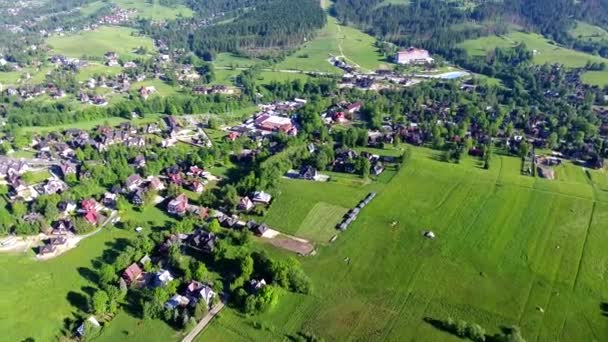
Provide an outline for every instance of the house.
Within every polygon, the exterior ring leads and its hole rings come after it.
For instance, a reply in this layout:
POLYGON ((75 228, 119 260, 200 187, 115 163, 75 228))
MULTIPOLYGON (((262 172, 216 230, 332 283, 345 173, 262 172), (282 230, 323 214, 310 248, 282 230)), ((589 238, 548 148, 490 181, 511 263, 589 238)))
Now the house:
POLYGON ((313 167, 309 165, 302 165, 299 171, 299 178, 309 180, 315 180, 318 175, 318 174, 317 170, 313 167))
POLYGON ((76 210, 77 206, 75 202, 71 201, 62 201, 57 204, 58 211, 59 209, 60 213, 67 214, 73 213, 76 210))
POLYGON ((208 253, 213 252, 217 238, 214 234, 203 229, 199 228, 193 233, 188 237, 188 244, 192 247, 199 249, 204 252, 208 253))
POLYGON ((245 211, 247 211, 251 210, 254 206, 253 202, 248 198, 250 197, 245 196, 240 199, 238 205, 237 204, 237 209, 245 211))
POLYGON ((346 107, 346 111, 350 114, 353 114, 357 112, 362 108, 363 104, 362 102, 358 101, 351 104, 350 104, 346 107))
POLYGON ((148 178, 149 182, 148 187, 150 190, 157 191, 162 190, 165 188, 164 183, 159 179, 161 178, 157 177, 152 176, 148 178))
POLYGON ((118 194, 111 192, 107 192, 104 194, 104 198, 102 200, 103 205, 110 208, 114 208, 116 205, 118 194))
POLYGON ((67 242, 67 238, 64 236, 59 236, 55 237, 51 237, 48 241, 48 244, 55 246, 61 246, 66 244, 67 242))
POLYGON ((85 324, 87 323, 94 327, 99 328, 101 327, 100 323, 96 320, 94 316, 91 316, 77 328, 77 334, 82 337, 84 337, 85 333, 85 324))
POLYGON ((45 255, 54 253, 56 250, 56 245, 46 244, 44 245, 39 247, 38 255, 45 255))
POLYGON ((395 62, 398 64, 429 64, 434 62, 434 59, 430 57, 429 51, 423 49, 419 49, 412 47, 405 50, 398 51, 395 57, 395 62))
POLYGON ((153 86, 142 86, 138 91, 140 96, 145 100, 151 95, 155 93, 156 93, 156 88, 153 86))
POLYGON ((293 135, 294 129, 297 135, 297 131, 291 119, 287 117, 285 117, 269 114, 263 114, 255 119, 255 126, 259 129, 264 131, 273 132, 278 132, 280 131, 291 134, 293 135))
POLYGON ((49 195, 63 192, 65 190, 68 188, 67 184, 57 179, 49 179, 51 180, 47 180, 43 187, 43 190, 44 194, 48 194, 49 195))
POLYGON ((269 228, 265 223, 261 223, 263 224, 255 225, 249 229, 255 234, 255 235, 260 236, 264 235, 269 229, 269 228))
POLYGON ((188 200, 185 194, 180 194, 180 195, 176 197, 168 203, 167 210, 169 214, 183 216, 186 212, 188 204, 188 200))
POLYGON ((125 184, 126 188, 130 191, 133 191, 137 189, 143 182, 143 181, 142 177, 138 174, 134 174, 130 176, 126 180, 125 184))
POLYGON ((146 163, 146 159, 144 155, 140 154, 141 155, 137 155, 133 160, 132 164, 137 168, 141 168, 145 167, 146 163))
POLYGON ((183 307, 187 306, 190 302, 190 300, 185 296, 181 296, 183 295, 176 294, 167 301, 164 305, 165 309, 169 310, 173 310, 177 308, 178 307, 183 307))
POLYGON ((252 201, 256 203, 264 204, 266 205, 270 203, 272 199, 272 197, 270 194, 266 193, 263 191, 256 191, 253 196, 252 201))
POLYGON ((97 201, 94 200, 96 199, 91 198, 90 199, 86 199, 81 201, 81 209, 86 212, 93 211, 97 211, 98 205, 97 201))
POLYGON ((143 273, 143 272, 137 263, 133 263, 123 271, 122 275, 122 279, 124 279, 128 286, 129 285, 130 285, 138 280, 139 280, 143 273))
POLYGON ((252 278, 249 282, 249 284, 251 288, 254 292, 257 292, 267 285, 266 281, 263 278, 259 280, 253 279, 252 278))
POLYGON ((380 162, 376 162, 372 167, 372 171, 371 169, 372 174, 377 176, 381 174, 384 171, 384 167, 382 163, 380 162))
POLYGON ((226 139, 230 141, 234 141, 238 139, 240 135, 238 132, 231 131, 228 135, 225 136, 226 139))
POLYGON ((192 191, 197 193, 201 193, 204 191, 204 187, 201 181, 193 180, 188 185, 188 189, 192 191))
POLYGON ((170 272, 166 270, 159 270, 155 275, 153 281, 153 286, 156 287, 161 287, 174 280, 174 279, 170 272))
POLYGON ((142 189, 138 189, 132 193, 131 197, 131 201, 134 205, 138 206, 142 206, 144 204, 145 200, 145 194, 143 190, 142 189))

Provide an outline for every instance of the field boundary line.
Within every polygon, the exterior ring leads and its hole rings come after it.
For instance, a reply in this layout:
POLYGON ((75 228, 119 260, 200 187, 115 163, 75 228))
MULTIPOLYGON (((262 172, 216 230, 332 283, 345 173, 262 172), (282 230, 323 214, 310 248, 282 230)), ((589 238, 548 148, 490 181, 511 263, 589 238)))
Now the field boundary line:
POLYGON ((592 205, 592 208, 589 220, 586 231, 585 238, 580 256, 574 283, 572 287, 572 291, 574 291, 578 283, 579 278, 580 274, 580 270, 582 265, 582 263, 589 238, 589 234, 593 220, 594 215, 596 207, 596 201, 594 201, 592 205))

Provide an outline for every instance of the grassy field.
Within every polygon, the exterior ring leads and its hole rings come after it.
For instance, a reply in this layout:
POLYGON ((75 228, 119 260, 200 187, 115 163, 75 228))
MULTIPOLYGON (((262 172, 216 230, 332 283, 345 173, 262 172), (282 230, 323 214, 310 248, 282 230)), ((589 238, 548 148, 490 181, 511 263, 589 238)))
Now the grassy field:
MULTIPOLYGON (((73 128, 86 130, 90 130, 96 127, 101 125, 116 126, 123 122, 130 121, 123 118, 117 117, 110 117, 106 118, 98 119, 84 122, 80 122, 53 126, 43 127, 33 126, 20 128, 26 133, 29 132, 34 133, 58 131, 63 131, 67 129, 73 128)), ((159 119, 160 115, 149 115, 145 116, 147 117, 131 120, 135 124, 143 124, 156 121, 159 119)))
POLYGON ((112 67, 98 63, 89 63, 88 66, 78 71, 76 75, 76 80, 80 82, 89 80, 91 78, 97 75, 113 76, 118 74, 122 71, 122 67, 118 66, 112 66, 112 67))
POLYGON ((346 26, 339 25, 334 17, 328 16, 328 23, 318 34, 313 40, 304 44, 303 47, 277 65, 277 69, 290 69, 327 72, 336 73, 341 73, 341 71, 330 64, 327 60, 332 56, 337 56, 344 55, 350 62, 358 65, 365 70, 375 70, 382 66, 388 65, 374 46, 374 38, 354 28, 346 26))
POLYGON ((102 256, 103 251, 111 247, 116 240, 132 236, 132 233, 116 229, 107 229, 94 236, 82 241, 78 247, 54 259, 42 262, 35 260, 33 252, 29 252, 23 255, 0 255, 0 290, 3 294, 0 300, 0 329, 3 333, 3 339, 7 341, 22 341, 29 337, 37 341, 52 341, 63 327, 63 320, 84 306, 94 285, 89 279, 92 266, 92 259, 102 256))
POLYGON ((261 62, 263 61, 252 58, 237 56, 231 53, 218 53, 213 62, 214 66, 223 67, 249 67, 261 62))
POLYGON ((585 22, 577 21, 575 28, 571 29, 569 33, 572 37, 586 41, 595 41, 608 40, 608 32, 602 28, 585 22))
POLYGON ((103 7, 107 3, 112 3, 121 8, 126 9, 134 9, 138 12, 136 16, 144 18, 158 21, 175 19, 178 17, 192 17, 194 13, 191 9, 183 5, 179 5, 170 7, 161 5, 159 0, 146 1, 142 0, 112 0, 110 1, 98 1, 90 3, 82 7, 80 11, 85 15, 91 15, 103 7))
POLYGON ((108 51, 113 51, 119 54, 119 57, 127 60, 135 58, 139 55, 134 53, 134 50, 143 46, 149 51, 154 51, 154 45, 152 39, 137 35, 135 30, 124 27, 113 27, 103 26, 94 31, 81 32, 74 34, 63 36, 53 36, 46 41, 52 47, 52 53, 62 54, 71 57, 80 58, 84 55, 100 58, 108 51))
POLYGON ((231 341, 280 340, 299 331, 313 331, 325 340, 456 341, 460 340, 423 321, 425 317, 439 319, 451 317, 481 324, 490 335, 498 332, 500 326, 515 324, 521 327, 525 339, 529 341, 600 341, 608 339, 608 318, 602 314, 601 304, 608 301, 608 289, 605 285, 608 256, 603 250, 608 242, 608 204, 606 195, 608 180, 605 171, 592 171, 588 177, 582 168, 567 164, 557 170, 558 180, 552 181, 519 175, 520 161, 516 158, 495 155, 490 170, 481 169, 477 160, 467 157, 459 165, 440 162, 438 153, 424 149, 414 149, 410 160, 387 186, 340 187, 330 184, 284 181, 267 217, 272 226, 297 232, 301 223, 316 214, 319 202, 346 207, 372 188, 380 193, 362 212, 357 221, 330 246, 320 246, 316 256, 301 259, 308 274, 314 279, 314 294, 309 296, 285 294, 275 308, 260 316, 244 317, 229 309, 200 336, 198 340, 231 341), (422 238, 422 230, 433 230, 438 237, 434 240, 422 238), (255 329, 254 322, 263 322, 263 328, 255 329))
POLYGON ((608 71, 604 70, 602 71, 587 71, 583 73, 582 78, 583 82, 587 83, 588 84, 602 86, 608 85, 608 71))
POLYGON ((192 17, 194 13, 191 9, 183 5, 178 5, 173 7, 169 7, 161 5, 159 0, 152 0, 151 2, 139 0, 111 0, 120 7, 126 9, 134 9, 138 11, 137 16, 154 20, 161 20, 174 19, 180 16, 183 17, 192 17))
POLYGON ((560 63, 568 67, 580 67, 585 65, 587 61, 596 62, 608 62, 608 59, 561 47, 557 45, 537 34, 518 32, 513 32, 505 36, 489 36, 463 42, 459 45, 464 48, 472 55, 483 56, 489 51, 497 47, 511 47, 522 42, 526 44, 529 49, 538 51, 534 58, 534 62, 538 64, 551 63, 560 63))
POLYGON ((136 82, 132 83, 131 88, 136 90, 143 86, 153 86, 156 90, 156 94, 164 97, 165 96, 175 95, 179 90, 179 88, 170 85, 161 80, 157 79, 152 79, 150 80, 145 80, 140 82, 136 82))

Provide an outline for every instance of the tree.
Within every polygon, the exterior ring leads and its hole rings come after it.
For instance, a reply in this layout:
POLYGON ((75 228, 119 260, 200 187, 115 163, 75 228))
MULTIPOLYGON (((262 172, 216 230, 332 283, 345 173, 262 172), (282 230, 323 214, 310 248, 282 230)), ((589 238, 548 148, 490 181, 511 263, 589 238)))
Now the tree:
POLYGON ((194 268, 192 272, 193 276, 196 280, 200 281, 204 280, 207 276, 208 274, 208 270, 204 263, 200 262, 196 262, 194 268))
POLYGON ((22 218, 27 212, 27 208, 26 204, 22 201, 13 201, 11 205, 11 210, 14 216, 18 218, 22 218))
POLYGON ((208 231, 212 233, 217 234, 221 232, 221 227, 217 219, 213 219, 209 224, 207 228, 208 231))
POLYGON ((206 315, 207 315, 208 310, 207 303, 203 300, 199 300, 194 309, 193 315, 194 317, 197 321, 201 319, 206 315))
POLYGON ((480 325, 473 323, 474 324, 470 324, 467 328, 467 334, 470 339, 476 342, 484 342, 485 340, 485 331, 480 325))
POLYGON ((95 314, 103 314, 107 312, 107 307, 109 299, 108 295, 105 291, 101 290, 97 290, 93 295, 91 305, 95 314))
POLYGON ((371 168, 371 163, 368 159, 364 157, 360 157, 357 162, 357 167, 359 174, 360 172, 361 177, 365 179, 369 177, 370 172, 371 168))
POLYGON ((115 281, 117 277, 115 268, 111 265, 107 264, 103 264, 99 270, 98 272, 99 280, 100 284, 105 285, 111 284, 111 283, 115 281))

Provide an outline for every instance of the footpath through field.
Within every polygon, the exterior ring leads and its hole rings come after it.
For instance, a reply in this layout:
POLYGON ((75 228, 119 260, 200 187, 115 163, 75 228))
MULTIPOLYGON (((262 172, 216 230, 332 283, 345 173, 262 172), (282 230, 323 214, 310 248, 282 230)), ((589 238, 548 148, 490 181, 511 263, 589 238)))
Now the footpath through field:
POLYGON ((192 342, 202 331, 218 313, 222 310, 224 306, 224 302, 219 302, 216 306, 212 308, 210 312, 204 317, 201 320, 190 332, 187 336, 182 339, 182 342, 192 342))

